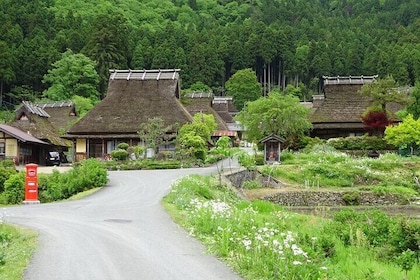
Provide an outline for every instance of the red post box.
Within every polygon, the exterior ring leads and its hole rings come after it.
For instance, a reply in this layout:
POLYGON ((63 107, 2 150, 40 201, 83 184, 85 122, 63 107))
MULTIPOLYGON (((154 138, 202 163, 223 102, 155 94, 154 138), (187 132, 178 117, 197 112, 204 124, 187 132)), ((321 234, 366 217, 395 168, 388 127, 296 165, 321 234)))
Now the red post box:
POLYGON ((41 202, 38 199, 38 182, 37 171, 38 165, 36 164, 31 163, 25 165, 26 169, 25 188, 25 199, 23 203, 26 204, 36 204, 41 202))

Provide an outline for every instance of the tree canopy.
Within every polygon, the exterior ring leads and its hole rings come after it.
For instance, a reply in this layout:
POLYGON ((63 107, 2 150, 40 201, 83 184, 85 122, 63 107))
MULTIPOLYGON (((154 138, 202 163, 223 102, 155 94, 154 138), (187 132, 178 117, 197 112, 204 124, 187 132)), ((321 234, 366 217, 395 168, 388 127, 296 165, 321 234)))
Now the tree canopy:
POLYGON ((248 102, 245 108, 234 118, 242 123, 246 130, 247 139, 251 141, 259 141, 264 137, 273 133, 284 138, 297 137, 301 136, 310 129, 312 126, 308 118, 310 111, 310 109, 301 105, 299 99, 289 94, 284 94, 278 91, 273 91, 266 97, 262 97, 252 102, 248 102))
POLYGON ((45 98, 56 101, 65 100, 71 100, 75 95, 94 100, 99 100, 99 93, 97 87, 98 87, 99 79, 98 75, 96 71, 94 62, 84 55, 82 54, 74 54, 71 50, 67 50, 62 56, 62 58, 54 63, 52 68, 44 77, 43 82, 49 84, 50 86, 44 93, 45 98))
POLYGON ((3 0, 0 6, 0 47, 2 51, 0 77, 5 95, 17 87, 28 87, 40 96, 51 84, 42 82, 45 75, 53 68, 52 64, 61 59, 60 54, 71 48, 75 54, 82 53, 95 62, 95 68, 100 78, 99 89, 101 97, 105 95, 109 68, 130 69, 181 68, 182 87, 187 88, 199 81, 214 89, 224 88, 226 82, 239 70, 248 68, 253 70, 257 80, 267 92, 275 88, 284 90, 288 84, 298 85, 302 83, 310 90, 317 91, 319 87, 313 83, 322 76, 370 75, 378 74, 381 78, 391 74, 400 85, 413 85, 420 77, 420 32, 418 16, 420 12, 420 0, 394 1, 363 0, 331 1, 262 0, 256 1, 172 0, 117 1, 103 0, 94 1, 88 0, 23 0, 19 1, 3 0))
POLYGON ((415 120, 412 115, 408 115, 403 121, 397 125, 392 126, 388 126, 385 131, 385 140, 389 143, 403 148, 412 147, 416 145, 418 148, 420 145, 420 133, 419 135, 420 127, 420 119, 415 120))
POLYGON ((386 78, 376 80, 370 83, 363 85, 360 91, 362 95, 366 95, 372 98, 373 107, 378 106, 383 113, 387 112, 386 105, 391 102, 407 105, 409 102, 409 97, 407 93, 403 89, 399 88, 396 82, 391 76, 384 77, 386 78))
POLYGON ((226 86, 227 92, 226 94, 233 97, 233 102, 235 106, 240 111, 248 101, 253 101, 257 99, 261 96, 262 91, 260 83, 257 81, 255 73, 250 69, 244 69, 238 71, 226 82, 226 86))

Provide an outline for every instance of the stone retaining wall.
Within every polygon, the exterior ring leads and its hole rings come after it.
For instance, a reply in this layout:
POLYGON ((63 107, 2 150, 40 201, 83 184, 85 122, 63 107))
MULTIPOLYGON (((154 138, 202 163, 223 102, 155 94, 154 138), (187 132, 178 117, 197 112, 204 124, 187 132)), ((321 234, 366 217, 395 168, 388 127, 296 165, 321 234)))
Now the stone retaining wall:
POLYGON ((350 192, 328 191, 308 191, 304 190, 302 191, 293 191, 281 192, 264 197, 263 199, 280 205, 289 206, 335 206, 358 205, 368 205, 372 206, 387 205, 406 205, 410 203, 399 196, 391 194, 380 195, 370 192, 350 192))
POLYGON ((260 184, 265 187, 276 188, 282 187, 283 185, 282 183, 273 177, 263 174, 256 170, 252 171, 247 170, 243 170, 232 174, 229 174, 225 176, 231 183, 235 188, 242 188, 244 182, 247 181, 256 181, 260 184))

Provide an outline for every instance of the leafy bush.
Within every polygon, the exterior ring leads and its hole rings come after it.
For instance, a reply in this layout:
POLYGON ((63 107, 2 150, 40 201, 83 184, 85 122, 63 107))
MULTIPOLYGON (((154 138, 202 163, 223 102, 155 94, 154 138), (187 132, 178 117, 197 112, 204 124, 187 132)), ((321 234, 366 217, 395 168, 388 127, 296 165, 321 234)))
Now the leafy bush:
POLYGON ((352 192, 347 192, 343 193, 342 197, 346 204, 347 205, 359 205, 360 203, 360 192, 354 191, 352 192))
POLYGON ((122 142, 123 143, 119 143, 117 146, 118 149, 127 150, 129 146, 129 144, 122 142))
POLYGON ((82 161, 71 170, 65 173, 61 173, 55 170, 51 174, 39 176, 39 181, 38 183, 40 202, 49 202, 68 198, 77 193, 105 185, 108 181, 107 175, 107 171, 97 159, 89 159, 88 160, 82 161))
POLYGON ((365 135, 363 136, 353 136, 341 138, 332 138, 327 140, 327 144, 332 146, 338 150, 373 150, 397 150, 397 148, 393 145, 388 144, 382 137, 365 135))
POLYGON ((16 174, 16 171, 13 165, 13 163, 11 167, 8 167, 0 166, 0 193, 4 191, 4 184, 5 182, 11 175, 16 174))
POLYGON ((117 149, 119 150, 115 150, 111 151, 111 155, 112 159, 117 160, 127 160, 128 156, 128 152, 127 151, 122 149, 117 149))
POLYGON ((257 154, 255 156, 255 164, 258 165, 264 165, 264 155, 261 153, 257 154))
POLYGON ((4 185, 4 192, 7 204, 16 204, 20 203, 24 200, 25 194, 25 172, 20 172, 10 176, 5 182, 4 185))

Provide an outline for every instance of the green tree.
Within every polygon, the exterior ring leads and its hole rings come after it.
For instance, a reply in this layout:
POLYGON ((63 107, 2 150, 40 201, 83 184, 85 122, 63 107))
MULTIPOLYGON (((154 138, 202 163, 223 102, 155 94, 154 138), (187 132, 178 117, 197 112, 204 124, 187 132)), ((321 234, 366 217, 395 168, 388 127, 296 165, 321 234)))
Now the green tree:
POLYGON ((241 111, 247 102, 256 100, 261 97, 261 93, 262 91, 260 83, 257 81, 255 73, 251 69, 247 68, 242 70, 237 71, 226 83, 227 95, 232 96, 233 98, 233 102, 237 109, 241 111))
POLYGON ((419 135, 420 127, 420 119, 414 120, 412 115, 408 115, 408 116, 404 118, 402 122, 397 125, 389 126, 385 129, 385 140, 389 143, 396 146, 401 146, 399 147, 404 148, 411 147, 411 154, 413 154, 413 149, 415 145, 420 146, 420 133, 419 135))
POLYGON ((155 117, 153 118, 149 118, 147 122, 141 124, 138 132, 137 132, 141 140, 144 141, 146 147, 153 149, 155 156, 159 151, 159 146, 165 143, 170 140, 171 136, 168 132, 170 132, 172 128, 171 126, 165 126, 164 120, 160 117, 155 117))
POLYGON ((273 133, 277 135, 285 138, 300 137, 312 127, 312 126, 308 118, 311 110, 300 104, 299 98, 293 96, 288 94, 285 95, 277 91, 272 91, 267 97, 263 97, 252 102, 248 102, 246 107, 234 118, 242 123, 241 124, 246 128, 246 134, 249 141, 257 141, 273 133))
POLYGON ((408 113, 412 114, 415 120, 420 118, 420 81, 416 81, 415 85, 411 92, 412 100, 412 102, 407 108, 408 113))
POLYGON ((45 76, 43 82, 51 85, 43 94, 46 98, 53 100, 66 100, 71 99, 76 95, 94 100, 99 100, 99 94, 97 89, 99 80, 98 75, 96 71, 94 62, 84 55, 82 54, 73 54, 72 50, 67 50, 62 56, 62 58, 53 64, 53 69, 49 70, 45 76))
POLYGON ((213 115, 207 114, 202 114, 201 113, 193 115, 193 122, 185 124, 180 128, 177 139, 181 150, 184 154, 191 156, 193 155, 197 158, 204 160, 207 150, 207 144, 210 140, 212 132, 214 132, 217 126, 216 122, 213 115))
POLYGON ((386 105, 391 102, 394 102, 400 104, 407 104, 409 101, 408 95, 404 91, 399 89, 396 82, 391 76, 387 76, 386 78, 382 79, 378 79, 371 83, 363 85, 360 91, 361 95, 370 96, 372 99, 372 106, 379 106, 382 112, 386 112, 386 105))
POLYGON ((77 110, 77 114, 79 119, 85 116, 94 106, 99 100, 96 101, 91 99, 92 98, 86 98, 78 95, 74 95, 72 98, 72 100, 75 104, 75 106, 77 110))
POLYGON ((15 76, 15 74, 12 67, 13 63, 13 56, 11 50, 4 41, 0 41, 0 105, 2 105, 3 95, 3 85, 6 83, 10 83, 14 80, 15 76))
POLYGON ((91 35, 86 46, 84 47, 83 51, 93 60, 97 62, 96 69, 99 76, 99 90, 101 94, 105 94, 108 82, 109 70, 112 69, 127 68, 128 42, 128 37, 127 20, 122 14, 117 13, 109 14, 101 14, 94 19, 90 33, 91 35))

